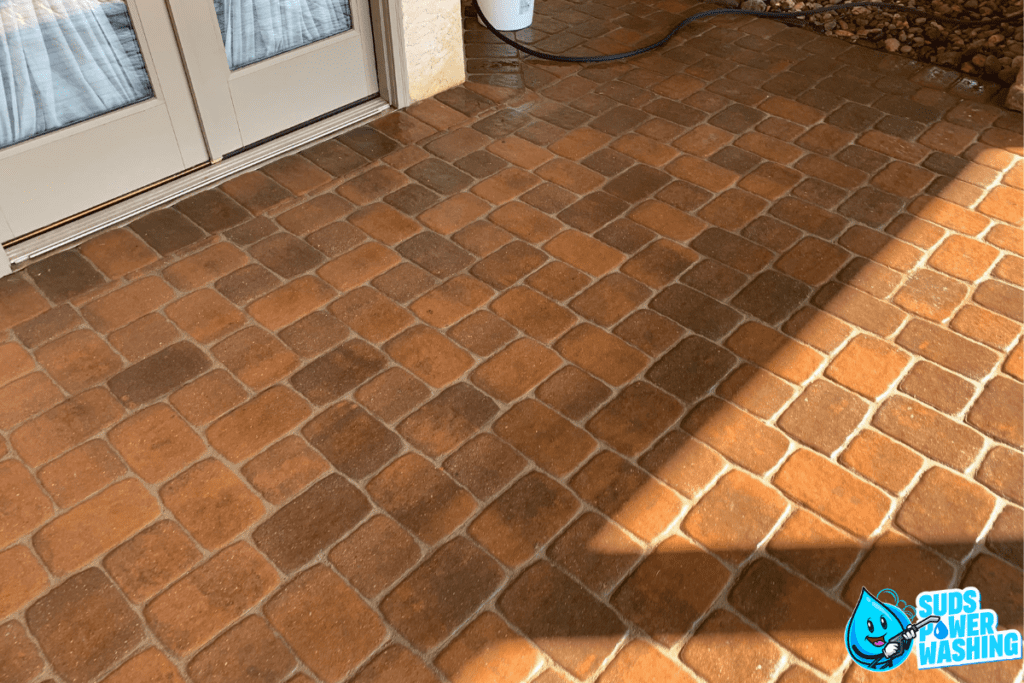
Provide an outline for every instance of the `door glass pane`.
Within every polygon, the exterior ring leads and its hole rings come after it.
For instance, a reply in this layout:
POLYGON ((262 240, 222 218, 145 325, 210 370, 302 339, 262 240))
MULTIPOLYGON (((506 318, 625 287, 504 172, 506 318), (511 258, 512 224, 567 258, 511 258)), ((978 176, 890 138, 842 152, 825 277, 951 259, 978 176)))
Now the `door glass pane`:
POLYGON ((0 0, 0 148, 64 127, 152 97, 153 92, 126 6, 123 1, 85 0, 0 0))
POLYGON ((229 66, 233 70, 352 29, 351 9, 348 0, 213 0, 226 50, 229 66))

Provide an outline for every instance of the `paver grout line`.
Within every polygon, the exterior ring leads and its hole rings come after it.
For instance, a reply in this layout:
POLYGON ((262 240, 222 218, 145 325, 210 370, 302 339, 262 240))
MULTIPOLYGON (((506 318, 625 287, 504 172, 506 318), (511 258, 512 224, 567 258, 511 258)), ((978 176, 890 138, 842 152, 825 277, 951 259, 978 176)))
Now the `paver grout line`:
POLYGON ((1011 504, 1007 501, 996 495, 994 495, 995 503, 988 519, 976 538, 973 543, 971 551, 964 558, 961 562, 961 566, 965 567, 971 564, 975 558, 981 555, 986 555, 992 557, 997 557, 987 546, 984 541, 988 536, 1002 512, 1011 504))
MULTIPOLYGON (((315 557, 312 561, 311 559, 311 562, 316 563, 317 561, 321 561, 323 559, 318 557, 316 559, 315 557)), ((186 533, 188 533, 188 534, 190 538, 190 532, 187 531, 187 529, 185 529, 186 533)), ((212 555, 213 553, 213 551, 207 551, 208 553, 212 555)), ((211 642, 217 638, 215 637, 219 637, 217 636, 214 636, 214 638, 210 640, 212 641, 211 642)), ((196 544, 201 548, 202 548, 204 547, 200 544, 196 544)), ((245 536, 249 536, 249 532, 248 534, 247 532, 245 536)), ((251 529, 249 531, 251 534, 251 529)), ((298 569, 296 573, 300 572, 298 571, 298 569)), ((193 539, 194 541, 196 540, 194 539, 193 539)), ((557 537, 557 532, 556 535, 557 537)), ((244 614, 243 617, 245 616, 244 614)), ((180 581, 179 579, 178 581, 180 581)))
MULTIPOLYGON (((688 631, 680 639, 680 651, 692 639, 699 627, 708 619, 708 615, 720 610, 729 612, 740 618, 741 622, 752 628, 778 646, 785 654, 782 665, 786 664, 788 660, 795 660, 810 665, 810 663, 803 660, 757 624, 753 622, 729 603, 729 596, 741 579, 748 568, 758 560, 765 559, 771 562, 780 562, 774 558, 769 556, 765 551, 768 537, 765 538, 764 544, 760 545, 730 572, 730 577, 711 604, 705 610, 705 614, 695 620, 688 631)), ((800 573, 796 571, 795 575, 802 577, 800 573)))
MULTIPOLYGON (((838 459, 854 439, 867 428, 873 428, 873 419, 889 397, 901 395, 896 393, 898 386, 909 373, 915 363, 908 362, 896 379, 892 381, 887 389, 874 400, 869 401, 867 411, 858 424, 835 450, 823 455, 857 478, 875 488, 882 489, 858 472, 839 463, 838 459)), ((928 465, 941 466, 958 475, 964 476, 973 481, 972 472, 976 470, 991 448, 989 436, 979 433, 985 441, 974 462, 966 471, 959 471, 924 455, 924 468, 919 470, 917 480, 924 471, 930 469, 928 465)), ((892 498, 897 506, 905 500, 906 494, 917 484, 913 481, 905 486, 903 495, 893 495, 885 491, 887 497, 892 498)), ((824 363, 807 383, 813 383, 815 377, 825 380, 824 373, 829 364, 824 363)), ((857 336, 849 337, 834 353, 833 357, 839 355, 857 336)), ((798 400, 799 395, 789 401, 790 406, 798 400)), ((998 375, 998 366, 989 375, 998 375)), ((960 412, 967 413, 967 407, 960 412)), ((775 471, 781 467, 781 461, 775 471)), ((889 512, 894 515, 894 508, 889 512)))
MULTIPOLYGON (((823 587, 811 580, 811 583, 838 602, 845 605, 842 599, 842 587, 847 586, 849 582, 873 547, 873 542, 871 538, 863 539, 849 532, 843 531, 857 543, 856 556, 844 573, 832 586, 823 587)), ((796 511, 801 511, 812 514, 821 519, 820 515, 794 501, 789 501, 793 511, 790 516, 794 516, 796 511)), ((791 567, 783 558, 772 556, 775 561, 790 569, 793 574, 804 576, 796 567, 791 567)), ((876 539, 884 535, 884 532, 874 535, 876 539)), ((770 537, 765 544, 765 550, 767 553, 767 543, 772 542, 770 537)))
MULTIPOLYGON (((958 561, 947 556, 929 546, 922 541, 918 541, 912 534, 899 528, 894 522, 896 513, 892 513, 893 521, 889 523, 892 528, 903 536, 921 544, 924 549, 936 556, 953 569, 953 575, 950 581, 950 585, 958 585, 966 571, 966 561, 958 561)), ((920 483, 926 473, 937 468, 949 470, 939 463, 926 461, 920 470, 915 474, 907 488, 903 498, 920 483)))
MULTIPOLYGON (((337 576, 369 606, 380 620, 389 635, 366 658, 365 664, 390 644, 399 633, 384 617, 378 605, 385 595, 379 595, 376 600, 369 600, 349 582, 348 578, 341 574, 327 556, 334 547, 345 540, 375 516, 382 515, 391 519, 388 513, 380 508, 372 498, 364 494, 371 507, 370 512, 327 548, 322 549, 312 558, 289 574, 284 573, 252 540, 252 533, 259 526, 255 523, 216 551, 208 551, 192 537, 188 529, 179 524, 199 548, 209 555, 147 600, 147 605, 189 577, 195 570, 204 565, 223 550, 240 542, 245 542, 256 550, 264 561, 278 575, 278 584, 263 597, 203 643, 186 655, 171 654, 183 664, 197 653, 203 650, 248 616, 256 614, 261 617, 278 636, 299 663, 304 662, 287 640, 274 626, 264 613, 265 606, 287 585, 291 583, 300 575, 317 566, 325 566, 337 576)), ((419 566, 418 562, 391 585, 392 590, 419 566)), ((332 472, 328 472, 304 490, 331 476, 332 472)), ((415 535, 409 534, 422 546, 422 542, 415 535)), ((151 631, 154 639, 158 640, 156 633, 151 631)), ((143 623, 148 625, 148 620, 142 618, 143 623)), ((294 501, 301 493, 289 501, 294 501)), ((429 557, 427 552, 422 558, 429 557)), ((140 612, 145 608, 140 605, 140 612)))

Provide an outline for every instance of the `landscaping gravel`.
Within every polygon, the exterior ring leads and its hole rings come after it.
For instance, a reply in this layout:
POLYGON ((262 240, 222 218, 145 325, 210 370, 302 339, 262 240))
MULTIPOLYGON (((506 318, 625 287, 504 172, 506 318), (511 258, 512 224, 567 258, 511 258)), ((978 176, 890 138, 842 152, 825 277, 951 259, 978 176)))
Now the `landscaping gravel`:
MULTIPOLYGON (((1013 83, 1024 59, 1024 29, 1020 15, 999 23, 977 26, 960 26, 911 13, 858 7, 853 9, 812 15, 807 21, 811 28, 853 43, 904 55, 919 61, 957 69, 963 73, 1009 85, 1013 83)), ((907 0, 899 4, 931 12, 939 16, 965 20, 980 20, 1021 13, 1022 0, 965 0, 958 2, 947 0, 907 0)), ((743 8, 780 12, 789 12, 841 4, 840 0, 822 2, 805 2, 798 0, 747 0, 741 4, 743 8)))

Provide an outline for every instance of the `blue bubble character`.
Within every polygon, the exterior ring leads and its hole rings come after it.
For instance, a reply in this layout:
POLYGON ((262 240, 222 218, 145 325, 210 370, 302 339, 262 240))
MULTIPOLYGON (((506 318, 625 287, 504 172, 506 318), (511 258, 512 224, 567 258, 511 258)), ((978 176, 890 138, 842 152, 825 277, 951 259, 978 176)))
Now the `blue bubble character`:
MULTIPOLYGON (((847 649, 855 663, 871 672, 895 668, 904 662, 909 656, 913 639, 917 636, 919 629, 927 623, 938 621, 938 617, 930 617, 915 624, 911 624, 908 616, 895 605, 884 603, 863 588, 860 599, 845 629, 845 640, 847 649)), ((891 593, 895 596, 893 591, 887 589, 877 594, 891 593)))

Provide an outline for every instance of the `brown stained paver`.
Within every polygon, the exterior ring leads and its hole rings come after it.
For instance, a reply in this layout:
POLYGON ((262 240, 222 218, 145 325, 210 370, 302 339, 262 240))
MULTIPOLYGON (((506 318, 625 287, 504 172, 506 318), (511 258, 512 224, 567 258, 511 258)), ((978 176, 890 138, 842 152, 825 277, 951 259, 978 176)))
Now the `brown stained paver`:
MULTIPOLYGON (((722 17, 692 25, 660 51, 626 61, 588 65, 522 60, 477 25, 469 10, 465 25, 468 82, 43 257, 0 282, 0 577, 0 637, 0 683, 688 683, 866 681, 844 651, 841 630, 861 590, 895 589, 908 602, 919 591, 974 584, 1005 627, 1020 628, 1024 516, 1022 433, 1024 282, 1020 115, 1001 110, 1001 95, 945 72, 760 19, 722 17)), ((660 34, 687 5, 671 0, 538 2, 534 24, 518 39, 571 54, 624 50, 660 34)), ((1020 683, 1020 662, 916 673, 910 661, 892 680, 1020 683)))

